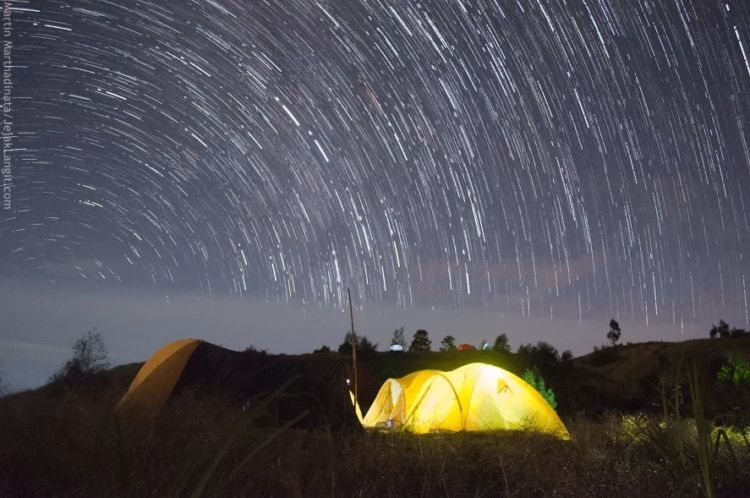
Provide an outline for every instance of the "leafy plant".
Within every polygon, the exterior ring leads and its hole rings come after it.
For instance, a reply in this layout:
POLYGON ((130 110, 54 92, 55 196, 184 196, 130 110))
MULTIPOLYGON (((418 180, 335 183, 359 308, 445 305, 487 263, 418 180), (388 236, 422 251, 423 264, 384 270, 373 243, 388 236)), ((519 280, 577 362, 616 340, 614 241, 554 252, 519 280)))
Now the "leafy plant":
POLYGON ((729 384, 730 383, 737 387, 743 387, 750 386, 750 362, 746 359, 739 355, 732 355, 721 367, 717 375, 719 381, 729 384))
POLYGON ((533 366, 533 368, 525 370, 522 376, 523 380, 537 390, 553 409, 557 409, 557 404, 555 395, 552 389, 546 386, 545 382, 537 368, 533 366))

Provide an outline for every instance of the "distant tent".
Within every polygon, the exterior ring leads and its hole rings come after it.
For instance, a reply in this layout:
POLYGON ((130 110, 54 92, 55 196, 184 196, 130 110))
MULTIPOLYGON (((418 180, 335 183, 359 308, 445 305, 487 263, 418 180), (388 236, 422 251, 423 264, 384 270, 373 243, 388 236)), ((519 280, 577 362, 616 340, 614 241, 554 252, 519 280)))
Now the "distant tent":
POLYGON ((305 411, 310 414, 299 424, 310 426, 359 426, 352 410, 346 385, 348 362, 346 358, 332 358, 327 355, 302 355, 298 356, 268 355, 256 352, 236 352, 197 339, 183 339, 167 345, 157 351, 142 367, 115 409, 118 419, 144 424, 155 419, 172 397, 186 391, 192 391, 205 398, 222 398, 237 406, 253 402, 284 387, 283 391, 272 404, 269 424, 288 421, 305 411))
POLYGON ((474 351, 478 348, 472 345, 467 343, 464 343, 457 346, 457 350, 462 351, 474 351))
POLYGON ((160 411, 170 396, 182 373, 186 364, 201 341, 193 339, 183 339, 164 346, 152 355, 139 371, 129 388, 116 407, 117 413, 134 412, 151 415, 160 411))
POLYGON ((362 417, 357 406, 357 412, 363 426, 367 428, 400 428, 417 433, 426 433, 436 431, 477 431, 503 429, 531 429, 553 434, 566 439, 570 436, 554 410, 536 390, 520 378, 498 367, 481 363, 472 363, 448 372, 433 370, 421 370, 398 379, 388 379, 382 386, 366 415, 362 417))

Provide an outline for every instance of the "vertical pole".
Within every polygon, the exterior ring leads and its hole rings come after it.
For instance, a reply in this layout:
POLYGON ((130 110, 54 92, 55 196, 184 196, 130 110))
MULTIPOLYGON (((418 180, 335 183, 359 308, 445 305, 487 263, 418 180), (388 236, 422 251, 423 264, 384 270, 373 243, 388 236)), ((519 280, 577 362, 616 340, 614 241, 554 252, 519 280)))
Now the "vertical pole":
POLYGON ((347 288, 347 292, 348 296, 349 304, 351 327, 352 356, 353 361, 354 377, 354 396, 355 404, 358 400, 358 379, 357 368, 356 345, 357 343, 355 330, 354 327, 353 310, 350 290, 351 289, 347 288))

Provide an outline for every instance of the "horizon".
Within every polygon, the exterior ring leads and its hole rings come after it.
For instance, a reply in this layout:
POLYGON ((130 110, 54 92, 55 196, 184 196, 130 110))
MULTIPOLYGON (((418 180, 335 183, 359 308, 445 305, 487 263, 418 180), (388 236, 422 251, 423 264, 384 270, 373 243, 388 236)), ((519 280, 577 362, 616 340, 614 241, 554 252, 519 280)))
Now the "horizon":
MULTIPOLYGON (((40 387, 70 357, 73 343, 85 332, 96 327, 108 349, 111 366, 145 361, 161 346, 178 339, 192 337, 240 351, 250 346, 266 350, 271 354, 305 354, 325 345, 335 351, 350 328, 348 309, 261 302, 228 296, 209 297, 197 295, 169 296, 169 305, 161 306, 168 298, 125 292, 96 293, 45 288, 41 293, 35 286, 16 286, 11 293, 7 285, 0 284, 0 290, 11 298, 5 300, 4 330, 17 330, 0 338, 0 375, 5 385, 15 390, 40 387), (30 295, 45 298, 41 301, 29 300, 30 295), (61 322, 68 322, 65 327, 56 326, 61 322), (136 317, 132 309, 140 310, 136 317)), ((458 343, 480 344, 483 339, 492 344, 499 333, 505 333, 514 352, 522 344, 546 341, 560 351, 569 350, 578 358, 607 343, 606 335, 610 318, 604 315, 587 317, 580 322, 539 316, 527 317, 492 310, 424 308, 400 308, 372 304, 363 309, 355 304, 355 330, 378 345, 380 351, 387 350, 394 330, 403 326, 407 344, 416 330, 422 328, 428 330, 435 352, 444 336, 453 335, 458 343)), ((718 320, 678 325, 669 323, 649 324, 619 317, 623 334, 619 342, 675 341, 708 338, 709 327, 718 320)))

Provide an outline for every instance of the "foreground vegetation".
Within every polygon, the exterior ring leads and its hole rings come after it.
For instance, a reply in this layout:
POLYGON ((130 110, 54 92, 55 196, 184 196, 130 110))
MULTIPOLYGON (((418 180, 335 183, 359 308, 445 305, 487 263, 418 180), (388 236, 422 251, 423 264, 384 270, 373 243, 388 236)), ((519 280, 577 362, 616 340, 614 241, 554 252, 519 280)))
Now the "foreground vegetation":
MULTIPOLYGON (((373 353, 362 357, 359 390, 366 406, 384 378, 424 368, 451 369, 468 362, 481 361, 496 364, 519 374, 529 367, 538 378, 541 372, 557 395, 559 411, 573 438, 570 442, 531 432, 510 432, 415 435, 400 433, 365 432, 356 426, 322 427, 311 420, 310 403, 281 418, 279 407, 290 396, 289 381, 281 388, 263 387, 261 395, 242 402, 217 388, 197 394, 188 388, 172 399, 156 421, 118 421, 113 409, 140 367, 137 363, 106 370, 98 347, 74 347, 74 355, 45 387, 0 398, 0 497, 67 496, 125 497, 164 496, 750 496, 750 431, 745 432, 750 423, 750 336, 730 336, 723 339, 688 341, 681 343, 645 343, 605 348, 585 357, 563 360, 538 347, 515 355, 506 351, 446 351, 439 353, 373 353)), ((343 360, 340 354, 330 352, 311 356, 322 369, 343 360)), ((259 352, 246 352, 252 359, 274 365, 280 360, 259 352)), ((96 343, 96 334, 88 334, 85 344, 96 343)))
POLYGON ((98 379, 116 385, 109 389, 93 388, 56 390, 50 385, 43 394, 20 393, 0 401, 0 496, 178 496, 655 496, 706 496, 706 484, 718 496, 745 496, 750 482, 750 445, 740 432, 712 430, 708 450, 702 447, 699 424, 671 413, 664 416, 608 414, 597 418, 572 417, 566 420, 573 439, 568 442, 540 434, 517 432, 415 436, 399 433, 364 432, 350 428, 305 430, 291 427, 291 423, 268 427, 256 426, 272 408, 275 393, 243 407, 183 392, 152 425, 118 424, 112 410, 125 379, 98 379), (707 484, 703 459, 707 454, 710 465, 707 484))

